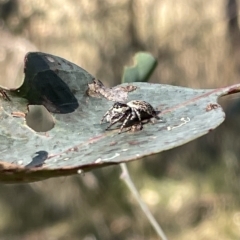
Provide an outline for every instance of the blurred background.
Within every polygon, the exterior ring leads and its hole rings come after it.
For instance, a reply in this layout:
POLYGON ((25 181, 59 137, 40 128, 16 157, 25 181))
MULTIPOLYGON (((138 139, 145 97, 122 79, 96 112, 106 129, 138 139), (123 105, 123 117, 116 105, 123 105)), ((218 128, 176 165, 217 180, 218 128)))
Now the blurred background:
MULTIPOLYGON (((62 57, 82 67, 102 81, 107 87, 120 84, 124 66, 132 63, 132 56, 139 51, 147 51, 157 58, 158 66, 151 78, 151 82, 177 85, 194 88, 215 88, 240 83, 240 34, 238 17, 240 6, 240 0, 186 0, 180 1, 170 0, 36 0, 0 0, 0 84, 4 86, 15 82, 23 78, 23 56, 30 51, 42 51, 62 57)), ((235 94, 230 97, 225 97, 220 101, 226 112, 226 121, 218 128, 202 138, 172 150, 129 163, 130 173, 142 196, 168 237, 175 240, 240 239, 240 102, 239 95, 235 94)), ((120 167, 112 166, 93 171, 81 176, 59 178, 28 184, 0 185, 0 239, 46 240, 65 239, 74 239, 92 240, 101 239, 154 240, 158 238, 126 186, 119 178, 121 173, 120 167)))

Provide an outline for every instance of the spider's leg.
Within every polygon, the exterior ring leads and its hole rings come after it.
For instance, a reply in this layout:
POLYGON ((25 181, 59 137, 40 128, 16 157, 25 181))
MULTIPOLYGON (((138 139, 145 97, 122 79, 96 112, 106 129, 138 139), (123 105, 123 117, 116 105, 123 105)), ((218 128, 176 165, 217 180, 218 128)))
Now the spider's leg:
POLYGON ((137 116, 139 120, 140 124, 141 128, 142 127, 142 123, 141 116, 138 110, 134 109, 133 110, 137 116))
POLYGON ((139 117, 137 116, 135 111, 133 111, 131 112, 131 116, 130 120, 134 120, 135 119, 139 117))
POLYGON ((141 116, 138 110, 134 109, 133 110, 136 114, 140 122, 141 122, 141 116))
POLYGON ((109 112, 108 110, 102 118, 100 122, 100 124, 102 124, 109 112))
POLYGON ((152 117, 149 121, 153 124, 155 124, 155 121, 152 117))
MULTIPOLYGON (((152 115, 154 118, 159 120, 162 119, 158 116, 156 112, 153 112, 152 115)), ((159 111, 159 113, 160 113, 160 112, 159 111)))
POLYGON ((106 129, 107 130, 108 129, 113 125, 120 121, 125 115, 126 114, 123 114, 121 115, 112 122, 110 124, 106 129))
POLYGON ((109 116, 109 114, 113 108, 112 106, 104 115, 101 120, 100 124, 102 124, 105 119, 108 114, 109 116))
POLYGON ((133 114, 129 113, 123 123, 120 128, 119 133, 121 133, 123 129, 128 122, 132 115, 133 114))

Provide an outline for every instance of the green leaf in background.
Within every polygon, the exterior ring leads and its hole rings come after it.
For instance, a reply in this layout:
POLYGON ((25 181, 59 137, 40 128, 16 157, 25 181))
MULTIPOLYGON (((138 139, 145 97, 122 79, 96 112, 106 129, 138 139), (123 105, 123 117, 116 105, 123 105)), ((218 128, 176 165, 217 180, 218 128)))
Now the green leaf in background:
MULTIPOLYGON (((28 100, 18 96, 10 95, 11 101, 0 99, 1 104, 0 147, 1 154, 0 171, 0 181, 7 183, 39 181, 47 178, 74 174, 105 166, 134 160, 179 146, 206 134, 224 121, 225 114, 217 101, 219 97, 240 91, 240 84, 224 88, 207 90, 201 89, 193 89, 168 85, 145 83, 122 84, 113 88, 106 88, 83 69, 68 61, 50 54, 36 53, 31 53, 35 60, 31 64, 44 60, 48 66, 46 71, 40 68, 40 79, 37 65, 34 67, 36 71, 32 74, 25 70, 29 83, 28 90, 35 82, 35 77, 40 81, 45 75, 48 80, 49 69, 58 75, 59 81, 63 81, 68 86, 66 94, 72 93, 77 100, 78 108, 74 102, 75 111, 62 114, 55 111, 59 108, 57 98, 51 103, 49 93, 58 89, 48 89, 46 95, 41 86, 38 97, 42 102, 54 119, 51 131, 45 132, 37 132, 28 126, 24 117, 16 118, 12 112, 24 112, 27 108, 28 100), (155 124, 150 123, 144 124, 142 131, 130 131, 119 134, 117 129, 105 131, 107 124, 99 124, 104 113, 119 99, 129 101, 137 99, 147 101, 157 110, 161 111, 160 117, 165 121, 156 121, 155 124), (90 88, 92 92, 96 91, 97 95, 88 92, 90 88), (52 106, 54 111, 51 112, 52 106)), ((54 96, 59 96, 61 92, 57 92, 54 96)), ((64 91, 65 88, 60 87, 60 91, 64 91)), ((52 83, 47 87, 54 87, 52 83)), ((62 103, 62 99, 58 100, 62 103)))
POLYGON ((157 62, 155 58, 149 53, 143 52, 138 52, 134 57, 134 65, 130 67, 126 67, 125 66, 123 75, 122 80, 123 83, 138 82, 147 82, 150 76, 154 70, 157 65, 157 62))

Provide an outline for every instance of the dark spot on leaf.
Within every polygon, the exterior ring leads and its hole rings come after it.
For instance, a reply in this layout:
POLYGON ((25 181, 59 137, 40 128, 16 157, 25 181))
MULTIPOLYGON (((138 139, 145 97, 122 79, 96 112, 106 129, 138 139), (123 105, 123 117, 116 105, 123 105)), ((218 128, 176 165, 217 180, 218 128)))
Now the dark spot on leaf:
POLYGON ((74 146, 73 151, 78 152, 79 151, 78 147, 75 147, 74 146))
POLYGON ((214 103, 212 103, 208 105, 207 104, 206 111, 212 111, 210 110, 216 109, 220 106, 219 105, 214 103))
MULTIPOLYGON (((65 82, 59 75, 59 70, 55 68, 54 70, 50 69, 49 63, 44 57, 36 53, 28 53, 25 58, 25 64, 24 69, 25 77, 23 85, 15 91, 18 95, 27 99, 31 105, 44 105, 50 112, 61 113, 70 113, 75 111, 79 106, 78 101, 67 84, 65 82)), ((52 59, 51 63, 54 59, 48 56, 47 60, 52 59)))
POLYGON ((130 145, 134 145, 132 146, 136 145, 139 145, 141 143, 138 141, 129 141, 128 144, 130 145))
POLYGON ((113 146, 117 144, 117 142, 111 142, 109 145, 109 146, 113 146))
POLYGON ((31 162, 24 167, 28 168, 37 167, 43 167, 41 166, 45 163, 44 162, 48 157, 48 152, 44 151, 39 151, 34 154, 38 154, 37 155, 33 157, 31 162))

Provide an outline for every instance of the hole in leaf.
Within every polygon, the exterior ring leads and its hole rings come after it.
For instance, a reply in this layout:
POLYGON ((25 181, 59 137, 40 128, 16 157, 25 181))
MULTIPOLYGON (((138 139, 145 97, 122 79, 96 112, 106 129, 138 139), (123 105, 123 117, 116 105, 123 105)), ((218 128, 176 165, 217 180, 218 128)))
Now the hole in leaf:
POLYGON ((35 131, 38 132, 45 132, 49 131, 53 128, 55 124, 54 120, 52 116, 43 105, 29 105, 28 108, 28 112, 26 115, 26 121, 27 125, 35 131))

